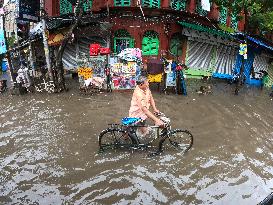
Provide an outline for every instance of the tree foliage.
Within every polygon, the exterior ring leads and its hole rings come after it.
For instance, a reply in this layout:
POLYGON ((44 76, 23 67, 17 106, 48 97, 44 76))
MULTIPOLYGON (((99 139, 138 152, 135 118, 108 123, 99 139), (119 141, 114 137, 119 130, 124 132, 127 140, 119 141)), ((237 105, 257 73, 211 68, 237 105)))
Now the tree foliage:
POLYGON ((220 8, 220 9, 224 7, 230 9, 240 20, 240 13, 242 12, 248 14, 246 17, 246 26, 245 31, 248 32, 249 28, 255 28, 261 31, 261 32, 268 31, 273 31, 273 1, 271 0, 213 0, 213 2, 217 4, 220 8))

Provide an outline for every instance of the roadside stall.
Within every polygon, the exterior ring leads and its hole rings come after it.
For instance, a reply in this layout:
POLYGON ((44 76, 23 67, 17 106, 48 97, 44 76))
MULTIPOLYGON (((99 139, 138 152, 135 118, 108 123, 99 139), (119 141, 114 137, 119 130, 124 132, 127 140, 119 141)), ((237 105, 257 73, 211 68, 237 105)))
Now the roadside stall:
POLYGON ((97 43, 92 43, 94 44, 90 44, 90 56, 89 56, 82 54, 80 59, 78 61, 78 73, 80 86, 80 90, 87 92, 98 92, 103 89, 106 89, 106 81, 105 68, 108 64, 108 60, 107 55, 110 54, 110 49, 105 47, 102 47, 101 44, 97 43))
POLYGON ((119 90, 134 89, 136 85, 136 78, 140 75, 141 71, 140 70, 140 66, 142 62, 141 50, 137 48, 129 48, 122 50, 117 56, 113 56, 110 60, 110 64, 112 77, 112 86, 114 90, 119 90))
POLYGON ((231 38, 229 34, 225 34, 217 33, 216 32, 214 36, 212 33, 194 30, 189 28, 184 28, 182 34, 187 37, 187 50, 185 62, 188 68, 185 72, 188 78, 192 78, 213 77, 217 78, 228 79, 232 78, 232 73, 234 63, 235 65, 236 56, 238 49, 238 44, 231 38))

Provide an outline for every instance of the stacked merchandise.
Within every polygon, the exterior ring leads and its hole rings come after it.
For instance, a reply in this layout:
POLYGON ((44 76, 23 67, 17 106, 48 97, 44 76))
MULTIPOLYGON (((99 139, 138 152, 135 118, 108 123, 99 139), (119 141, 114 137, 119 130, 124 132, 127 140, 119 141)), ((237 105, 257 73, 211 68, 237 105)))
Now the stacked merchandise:
POLYGON ((136 79, 140 74, 140 65, 142 61, 142 59, 141 50, 137 48, 128 48, 121 51, 121 53, 117 55, 119 62, 115 62, 111 63, 111 68, 112 78, 113 88, 117 90, 124 89, 134 89, 136 85, 136 79))
POLYGON ((87 92, 91 91, 91 92, 95 91, 99 91, 105 87, 105 76, 106 78, 104 71, 105 67, 107 64, 107 56, 110 52, 109 48, 100 47, 102 46, 99 44, 90 44, 90 57, 85 55, 84 55, 79 58, 78 65, 78 73, 80 85, 81 90, 87 92))
POLYGON ((116 89, 131 89, 135 88, 136 84, 136 63, 134 62, 128 62, 127 64, 125 63, 118 63, 112 64, 112 78, 113 88, 116 89))

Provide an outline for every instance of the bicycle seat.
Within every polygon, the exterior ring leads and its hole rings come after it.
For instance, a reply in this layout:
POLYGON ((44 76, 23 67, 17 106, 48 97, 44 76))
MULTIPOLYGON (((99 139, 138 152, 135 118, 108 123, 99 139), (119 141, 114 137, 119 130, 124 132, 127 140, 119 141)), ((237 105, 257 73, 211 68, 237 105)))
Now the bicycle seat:
POLYGON ((142 119, 140 118, 135 118, 129 117, 125 117, 124 119, 123 117, 121 121, 123 125, 131 125, 140 121, 142 119))

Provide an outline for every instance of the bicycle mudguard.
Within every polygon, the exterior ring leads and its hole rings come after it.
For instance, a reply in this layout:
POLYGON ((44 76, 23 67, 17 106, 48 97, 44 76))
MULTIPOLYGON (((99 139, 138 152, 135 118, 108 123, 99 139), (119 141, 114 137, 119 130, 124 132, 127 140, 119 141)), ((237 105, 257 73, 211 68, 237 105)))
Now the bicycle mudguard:
POLYGON ((263 201, 258 204, 259 205, 272 205, 273 203, 273 191, 271 194, 266 197, 263 201))

